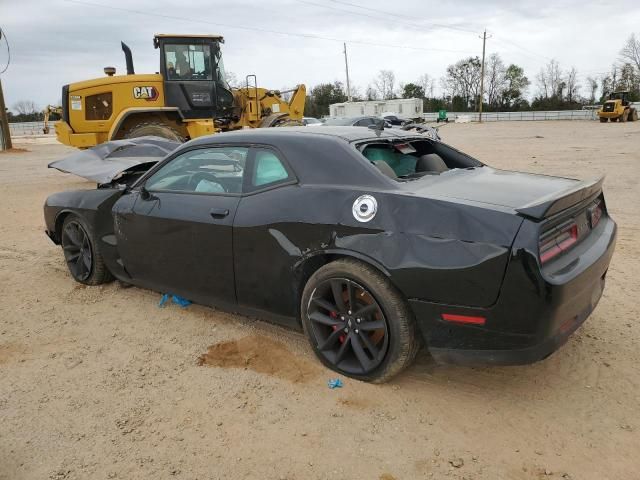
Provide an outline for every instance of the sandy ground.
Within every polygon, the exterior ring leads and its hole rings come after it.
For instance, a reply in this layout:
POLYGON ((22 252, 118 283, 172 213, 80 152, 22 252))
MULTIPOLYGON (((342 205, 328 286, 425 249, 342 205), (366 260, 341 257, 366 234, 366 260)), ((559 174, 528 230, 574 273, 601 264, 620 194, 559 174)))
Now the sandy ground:
POLYGON ((0 154, 0 479, 340 479, 417 479, 421 478, 496 479, 638 479, 640 443, 640 327, 637 302, 640 291, 640 188, 640 123, 551 122, 448 125, 441 131, 446 141, 497 167, 585 178, 604 173, 608 208, 620 225, 620 234, 603 299, 593 315, 560 351, 541 363, 524 367, 477 369, 436 365, 423 353, 414 367, 389 384, 376 386, 345 379, 344 389, 328 390, 326 380, 335 376, 316 361, 302 336, 262 322, 197 306, 157 308, 159 293, 134 288, 126 289, 116 284, 86 288, 72 281, 59 250, 43 234, 42 205, 47 195, 60 190, 93 187, 84 181, 45 167, 71 150, 41 141, 18 145, 30 151, 0 154))

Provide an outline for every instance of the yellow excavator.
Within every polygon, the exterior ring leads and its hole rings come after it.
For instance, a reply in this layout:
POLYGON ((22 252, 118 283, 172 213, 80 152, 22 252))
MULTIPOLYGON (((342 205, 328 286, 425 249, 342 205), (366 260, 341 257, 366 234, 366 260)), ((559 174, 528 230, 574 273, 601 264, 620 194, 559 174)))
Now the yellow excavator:
POLYGON ((609 94, 609 99, 604 102, 602 106, 597 112, 599 118, 601 123, 605 123, 609 120, 612 122, 618 122, 634 121, 638 120, 638 114, 636 109, 631 104, 629 100, 629 91, 620 91, 609 94))
POLYGON ((256 75, 247 75, 244 87, 231 88, 226 81, 221 52, 222 35, 175 35, 159 34, 154 36, 154 47, 160 50, 160 71, 154 74, 135 74, 131 50, 126 44, 121 43, 126 62, 127 75, 116 75, 115 67, 104 67, 105 77, 78 82, 62 86, 62 106, 49 106, 45 111, 45 133, 49 132, 49 115, 54 112, 62 117, 55 124, 56 137, 61 143, 80 148, 87 148, 111 140, 153 135, 179 141, 184 141, 204 135, 244 128, 270 127, 288 125, 301 125, 306 95, 305 85, 298 85, 288 92, 258 88, 256 75), (288 102, 283 99, 283 94, 291 94, 288 102))

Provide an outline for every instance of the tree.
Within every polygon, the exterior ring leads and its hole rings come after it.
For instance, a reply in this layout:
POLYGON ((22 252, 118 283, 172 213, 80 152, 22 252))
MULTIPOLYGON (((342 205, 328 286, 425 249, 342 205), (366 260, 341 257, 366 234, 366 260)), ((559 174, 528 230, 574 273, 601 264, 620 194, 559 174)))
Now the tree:
POLYGON ((372 81, 373 84, 379 95, 383 100, 387 100, 395 98, 395 74, 390 70, 380 70, 379 74, 372 81))
POLYGON ((590 94, 589 101, 592 104, 594 104, 596 100, 596 93, 598 89, 598 84, 597 80, 593 77, 589 76, 588 78, 587 76, 587 81, 590 94))
POLYGON ((566 81, 566 101, 571 104, 576 102, 578 99, 578 92, 580 88, 577 78, 578 73, 576 68, 572 67, 570 71, 565 75, 566 81))
POLYGON ((631 63, 640 74, 640 39, 636 38, 635 34, 632 33, 623 47, 620 52, 620 56, 629 63, 631 63))
POLYGON ((531 82, 528 79, 524 74, 523 68, 511 63, 505 72, 505 87, 502 92, 501 99, 501 108, 511 109, 514 108, 519 108, 527 103, 524 97, 526 91, 531 82))
POLYGON ((412 83, 408 83, 403 86, 402 97, 405 98, 425 98, 425 92, 422 86, 412 83))
POLYGON ((378 97, 378 92, 370 85, 367 86, 365 97, 366 95, 366 100, 370 101, 372 100, 376 100, 380 97, 378 97))
POLYGON ((489 56, 485 66, 485 91, 487 100, 486 101, 489 107, 495 109, 498 107, 503 92, 507 85, 506 72, 506 68, 502 60, 498 54, 494 53, 489 56))
POLYGON ((539 96, 545 99, 548 99, 552 97, 561 96, 560 88, 564 89, 562 82, 562 74, 558 60, 552 59, 543 69, 542 67, 536 78, 539 91, 539 96))
POLYGON ((426 97, 432 98, 434 97, 435 83, 435 79, 429 75, 425 73, 425 74, 421 75, 415 83, 421 87, 426 97))
POLYGON ((39 112, 39 110, 35 102, 28 100, 22 100, 15 103, 12 108, 20 115, 25 115, 23 116, 31 115, 35 114, 39 112))
POLYGON ((347 101, 347 97, 342 83, 338 81, 334 81, 333 83, 320 84, 311 89, 305 103, 305 116, 319 117, 329 114, 329 105, 335 103, 339 103, 347 101))
POLYGON ((476 100, 479 94, 481 71, 481 63, 479 57, 468 57, 448 66, 446 71, 446 75, 441 81, 443 88, 447 94, 454 98, 458 97, 462 100, 453 103, 462 106, 464 110, 471 108, 475 108, 476 100))

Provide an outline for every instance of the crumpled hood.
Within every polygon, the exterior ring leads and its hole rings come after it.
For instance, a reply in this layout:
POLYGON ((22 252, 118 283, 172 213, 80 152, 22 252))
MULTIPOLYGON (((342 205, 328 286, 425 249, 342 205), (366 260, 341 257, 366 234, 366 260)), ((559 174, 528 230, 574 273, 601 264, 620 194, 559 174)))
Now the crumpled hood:
POLYGON ((57 169, 63 172, 74 174, 101 184, 109 183, 131 170, 144 170, 149 168, 175 150, 181 143, 154 136, 145 136, 136 138, 110 141, 85 150, 79 151, 63 159, 50 163, 47 167, 57 169))
POLYGON ((516 209, 523 207, 539 200, 567 190, 581 183, 577 180, 551 176, 499 170, 486 166, 469 169, 454 169, 439 175, 429 176, 417 181, 405 183, 406 189, 417 195, 428 197, 451 198, 494 205, 516 209))

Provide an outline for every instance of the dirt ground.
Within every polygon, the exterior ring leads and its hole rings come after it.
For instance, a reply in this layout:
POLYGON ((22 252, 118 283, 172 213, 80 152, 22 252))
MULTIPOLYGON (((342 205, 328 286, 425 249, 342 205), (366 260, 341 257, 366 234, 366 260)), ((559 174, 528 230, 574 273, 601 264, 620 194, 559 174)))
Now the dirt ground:
POLYGON ((640 123, 614 124, 551 121, 448 125, 441 130, 444 140, 496 167, 586 178, 605 173, 607 203, 621 230, 603 298, 593 315, 559 352, 542 362, 527 367, 469 368, 436 365, 423 353, 414 367, 387 385, 369 385, 345 378, 342 389, 330 390, 326 382, 335 376, 316 361, 303 336, 259 321, 198 306, 158 308, 159 293, 111 284, 101 287, 83 287, 70 279, 61 252, 43 234, 42 204, 49 193, 72 188, 93 188, 86 181, 46 168, 47 163, 71 151, 59 145, 15 143, 29 152, 0 153, 0 479, 384 479, 640 479, 640 398, 638 298, 640 294, 640 123))

